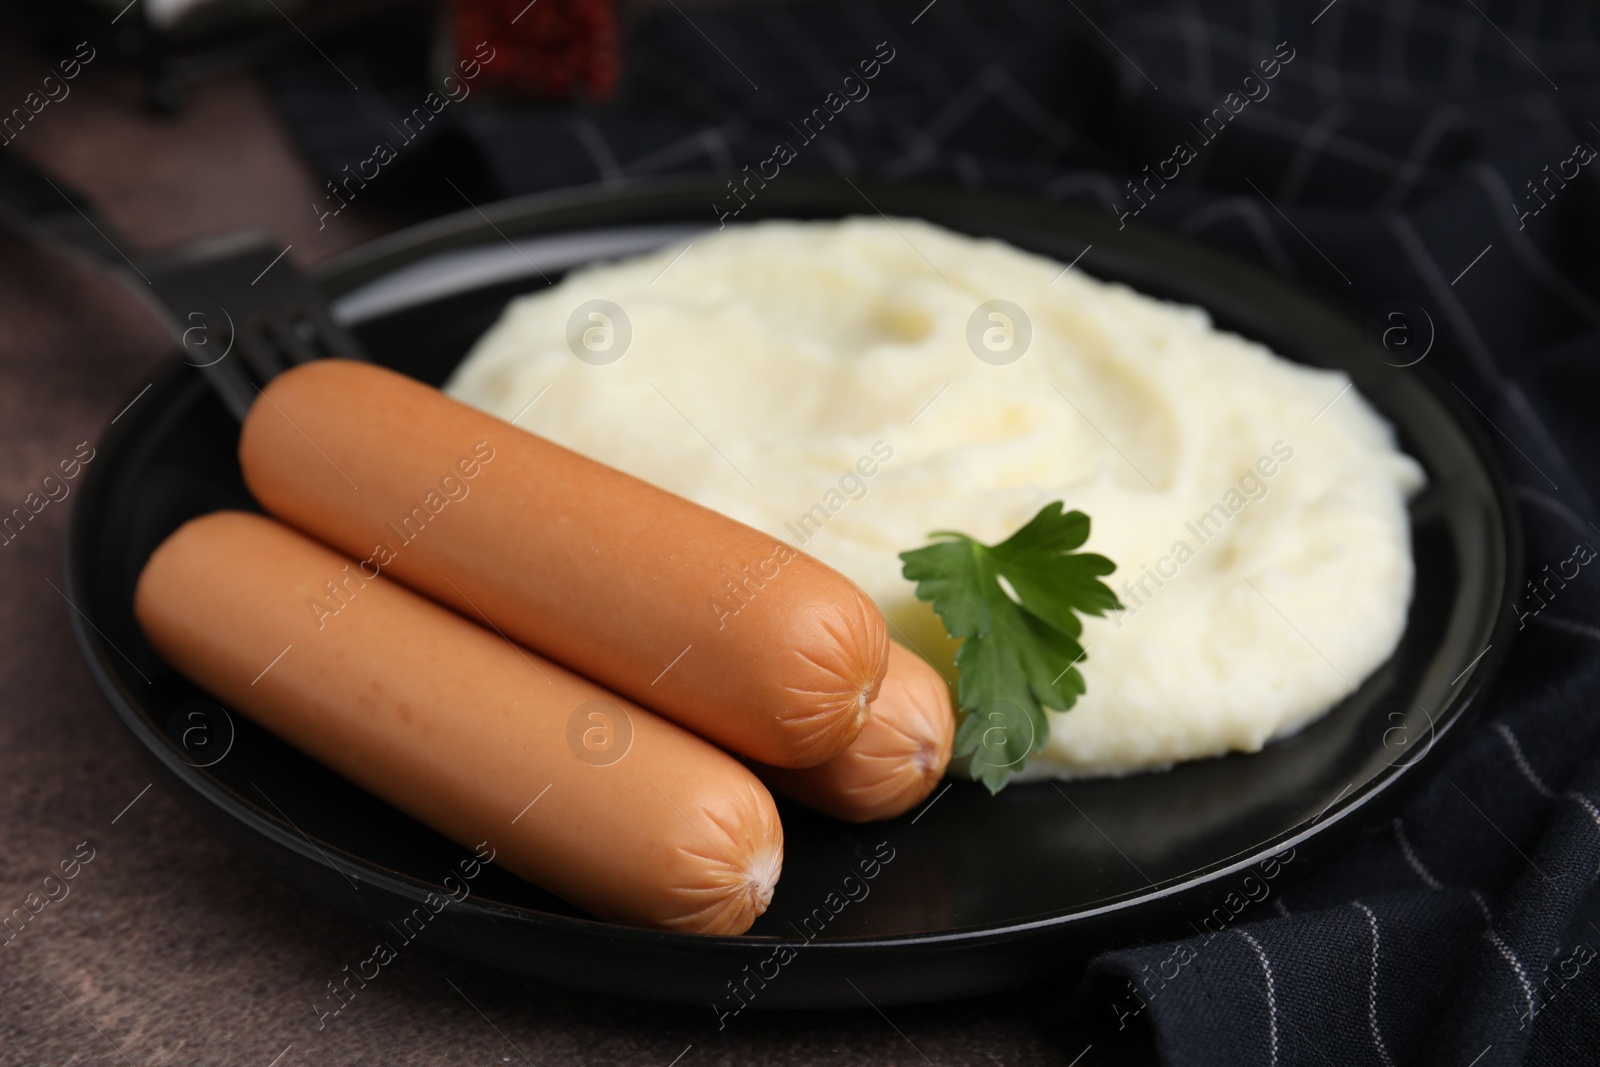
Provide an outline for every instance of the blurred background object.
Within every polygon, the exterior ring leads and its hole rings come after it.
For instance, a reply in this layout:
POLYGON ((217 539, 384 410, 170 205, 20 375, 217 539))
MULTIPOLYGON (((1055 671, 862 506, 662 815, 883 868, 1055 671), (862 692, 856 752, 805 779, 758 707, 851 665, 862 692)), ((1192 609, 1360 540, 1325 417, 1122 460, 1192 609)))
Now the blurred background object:
POLYGON ((55 49, 84 38, 109 47, 118 55, 144 69, 149 103, 160 110, 181 107, 185 87, 210 76, 270 63, 330 35, 407 26, 420 35, 436 31, 444 68, 470 57, 477 43, 488 41, 501 60, 487 81, 498 92, 511 96, 564 99, 580 92, 599 99, 609 96, 617 84, 617 0, 225 0, 27 0, 26 9, 37 39, 55 49))
POLYGON ((495 91, 539 98, 562 99, 582 94, 600 100, 611 97, 618 80, 618 32, 616 0, 450 0, 445 39, 456 62, 477 56, 478 45, 485 44, 496 54, 495 66, 486 73, 485 85, 495 91))
POLYGON ((25 8, 36 37, 51 51, 86 39, 143 69, 147 104, 161 111, 181 107, 185 90, 195 82, 224 73, 257 67, 318 36, 360 26, 375 18, 426 18, 431 7, 429 0, 26 0, 25 8))

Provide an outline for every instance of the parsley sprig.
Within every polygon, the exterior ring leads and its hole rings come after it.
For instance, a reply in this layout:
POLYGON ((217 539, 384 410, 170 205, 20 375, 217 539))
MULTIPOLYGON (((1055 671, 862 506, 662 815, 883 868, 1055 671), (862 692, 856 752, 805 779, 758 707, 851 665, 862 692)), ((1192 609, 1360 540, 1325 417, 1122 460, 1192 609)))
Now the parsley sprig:
POLYGON ((955 739, 955 757, 970 757, 973 774, 996 794, 1032 753, 1043 748, 1050 730, 1045 708, 1066 711, 1086 689, 1076 665, 1087 655, 1079 642, 1082 626, 1078 613, 1099 615, 1122 607, 1114 592, 1098 578, 1114 571, 1116 566, 1103 555, 1075 552, 1089 537, 1090 517, 1078 511, 1065 512, 1060 501, 1049 504, 1008 539, 991 547, 954 531, 937 531, 929 535, 936 543, 900 554, 904 577, 917 583, 915 596, 931 603, 951 637, 963 640, 956 657, 961 721, 955 739))

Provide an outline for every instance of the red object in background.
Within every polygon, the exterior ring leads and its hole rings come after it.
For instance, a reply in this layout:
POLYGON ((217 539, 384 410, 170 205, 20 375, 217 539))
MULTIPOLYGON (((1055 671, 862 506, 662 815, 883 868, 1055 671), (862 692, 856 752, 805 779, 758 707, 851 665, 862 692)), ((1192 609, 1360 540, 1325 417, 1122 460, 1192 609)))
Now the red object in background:
POLYGON ((618 72, 616 0, 452 0, 457 59, 471 59, 479 44, 486 41, 495 51, 495 59, 483 65, 483 77, 489 88, 520 95, 564 99, 583 93, 594 99, 607 99, 616 87, 618 72))

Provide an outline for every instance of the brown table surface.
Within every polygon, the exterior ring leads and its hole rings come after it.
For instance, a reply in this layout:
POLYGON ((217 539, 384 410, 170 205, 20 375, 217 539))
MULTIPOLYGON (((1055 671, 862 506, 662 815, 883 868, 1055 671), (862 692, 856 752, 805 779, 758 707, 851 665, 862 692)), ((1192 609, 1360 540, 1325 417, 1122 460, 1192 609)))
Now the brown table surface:
MULTIPOLYGON (((48 874, 86 840, 95 851, 61 900, 47 905, 0 952, 0 1062, 8 1064, 297 1064, 592 1063, 694 1067, 712 1063, 1014 1064, 1071 1062, 1089 1041, 1051 1026, 1018 995, 926 1007, 813 1013, 747 1013, 719 1034, 710 1009, 661 1006, 568 991, 489 971, 422 948, 408 950, 320 1033, 312 1003, 373 941, 368 928, 268 878, 211 837, 152 781, 151 772, 92 685, 68 630, 69 607, 58 587, 70 498, 47 506, 0 555, 0 915, 23 905, 48 874)), ((236 227, 260 227, 292 246, 291 258, 304 267, 405 221, 352 208, 319 232, 311 206, 318 188, 255 81, 239 75, 197 87, 180 116, 163 119, 142 112, 138 82, 105 55, 73 83, 70 97, 48 106, 10 146, 78 186, 132 242, 152 248, 236 227)), ((171 353, 165 334, 121 286, 0 232, 0 512, 10 512, 82 441, 93 442, 171 353)), ((0 41, 0 112, 37 87, 46 67, 21 43, 0 41)))

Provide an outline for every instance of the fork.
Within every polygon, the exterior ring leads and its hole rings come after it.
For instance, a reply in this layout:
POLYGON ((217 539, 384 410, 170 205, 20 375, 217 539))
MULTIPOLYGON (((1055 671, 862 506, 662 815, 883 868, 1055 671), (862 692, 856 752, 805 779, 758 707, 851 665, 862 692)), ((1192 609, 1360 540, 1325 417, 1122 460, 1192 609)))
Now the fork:
POLYGON ((263 385, 293 365, 324 357, 366 359, 356 339, 334 321, 324 300, 304 275, 264 235, 251 231, 225 233, 154 254, 128 254, 129 246, 75 189, 51 178, 15 152, 0 152, 0 221, 95 268, 115 275, 147 304, 180 346, 185 361, 201 371, 232 414, 242 422, 263 385))

